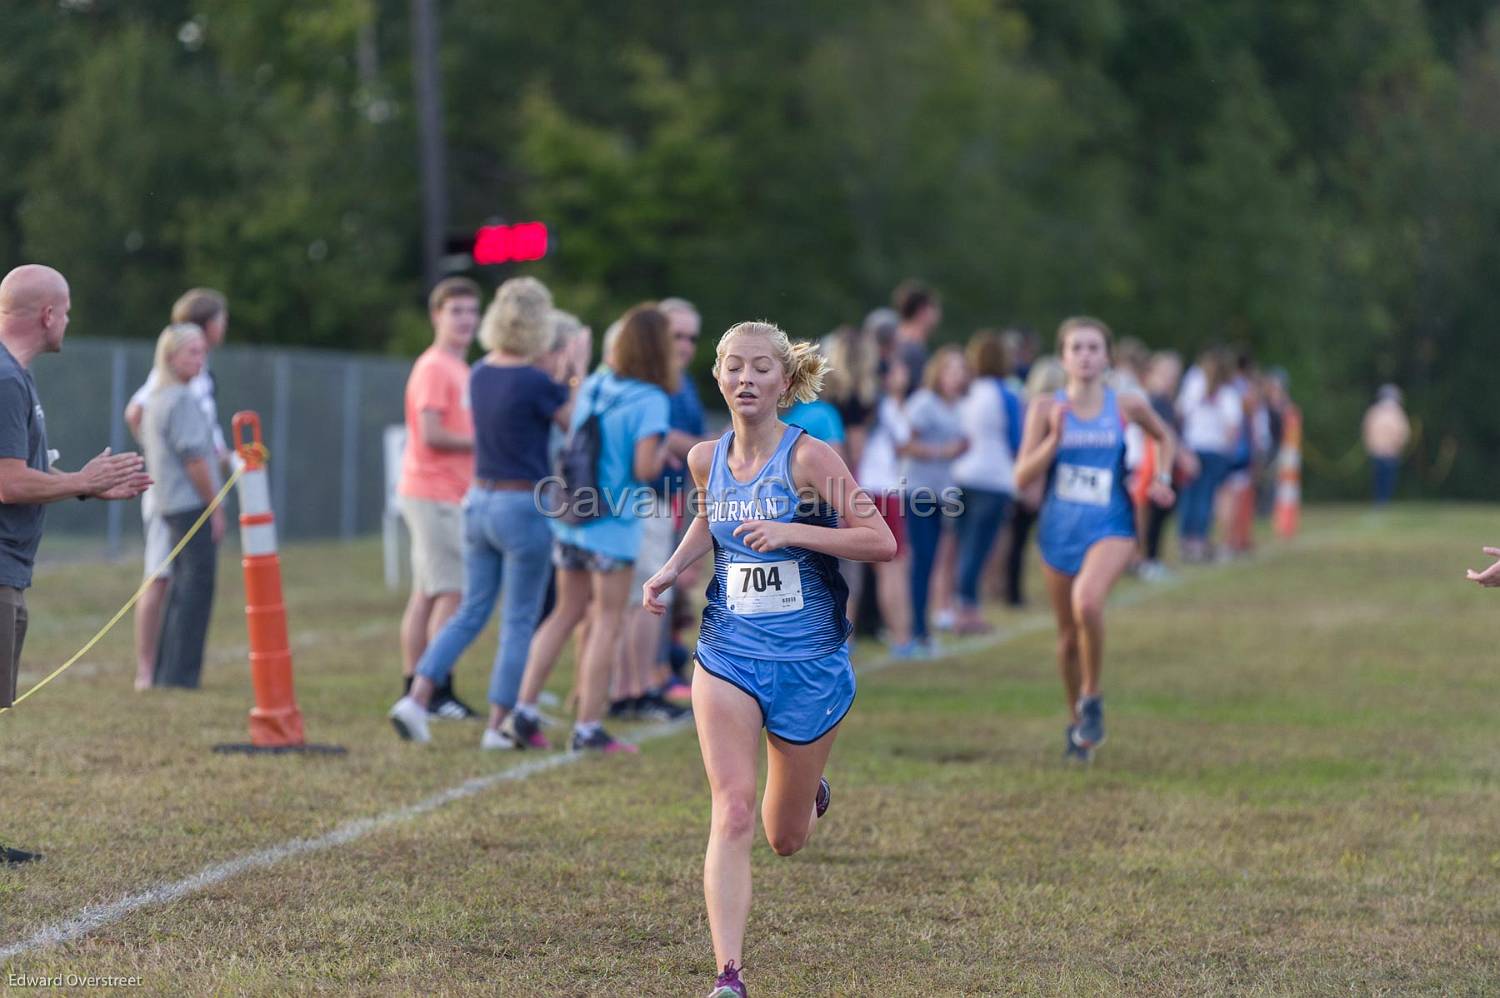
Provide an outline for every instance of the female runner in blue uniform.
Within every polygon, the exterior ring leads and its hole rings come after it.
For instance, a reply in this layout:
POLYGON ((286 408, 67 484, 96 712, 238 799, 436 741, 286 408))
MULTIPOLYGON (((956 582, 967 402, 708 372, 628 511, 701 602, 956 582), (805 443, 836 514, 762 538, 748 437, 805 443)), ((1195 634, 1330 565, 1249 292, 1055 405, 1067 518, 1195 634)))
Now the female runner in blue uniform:
POLYGON ((1018 489, 1045 475, 1046 489, 1040 513, 1039 543, 1045 580, 1058 625, 1058 660, 1071 717, 1067 733, 1067 757, 1086 762, 1105 736, 1099 681, 1103 655, 1104 605, 1109 592, 1136 554, 1135 517, 1125 478, 1125 427, 1132 421, 1159 443, 1158 473, 1149 488, 1149 500, 1164 507, 1173 501, 1170 471, 1174 464, 1176 444, 1173 433, 1156 414, 1143 394, 1117 393, 1104 384, 1114 342, 1109 327, 1094 318, 1068 318, 1058 330, 1058 347, 1068 384, 1054 396, 1031 400, 1015 472, 1018 489))
POLYGON ((779 420, 778 411, 819 394, 826 363, 811 343, 791 344, 783 331, 770 323, 748 322, 731 327, 718 342, 714 373, 732 415, 732 427, 720 440, 693 446, 687 460, 697 491, 689 501, 695 517, 672 559, 643 588, 643 606, 659 616, 666 608, 659 598, 686 568, 712 550, 715 570, 708 588, 692 684, 693 711, 712 797, 711 823, 703 880, 718 976, 711 998, 744 998, 743 943, 751 897, 751 858, 761 729, 767 730, 768 778, 760 812, 768 841, 777 855, 791 855, 803 847, 831 797, 823 772, 839 725, 853 702, 855 685, 848 649, 847 593, 837 560, 888 561, 896 555, 896 542, 873 502, 830 446, 779 420))

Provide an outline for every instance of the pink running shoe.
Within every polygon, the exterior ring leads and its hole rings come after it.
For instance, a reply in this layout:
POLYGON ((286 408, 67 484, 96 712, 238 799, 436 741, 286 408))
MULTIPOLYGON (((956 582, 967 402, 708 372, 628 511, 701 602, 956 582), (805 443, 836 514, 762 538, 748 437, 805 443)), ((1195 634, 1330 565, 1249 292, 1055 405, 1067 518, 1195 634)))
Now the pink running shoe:
POLYGON ((639 752, 638 746, 617 740, 601 727, 585 738, 575 731, 571 740, 571 752, 594 751, 607 755, 618 754, 635 754, 639 752))
POLYGON ((499 731, 511 740, 516 749, 534 749, 545 750, 551 748, 551 744, 542 732, 539 720, 513 710, 502 723, 499 731))
POLYGON ((746 987, 739 977, 742 967, 736 967, 734 961, 729 961, 716 979, 714 990, 709 994, 708 998, 748 998, 746 987))

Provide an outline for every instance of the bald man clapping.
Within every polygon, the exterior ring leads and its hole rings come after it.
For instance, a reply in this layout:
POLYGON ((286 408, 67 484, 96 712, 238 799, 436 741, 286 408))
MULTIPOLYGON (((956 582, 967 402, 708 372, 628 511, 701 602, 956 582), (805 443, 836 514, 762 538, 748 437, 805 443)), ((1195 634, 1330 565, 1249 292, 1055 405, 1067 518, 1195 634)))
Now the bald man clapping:
MULTIPOLYGON (((28 619, 24 591, 31 586, 34 561, 43 530, 45 504, 67 498, 129 499, 138 496, 151 484, 141 456, 133 453, 113 455, 107 448, 77 472, 58 472, 51 467, 46 434, 46 418, 29 367, 36 356, 61 350, 69 319, 70 297, 66 280, 54 268, 25 264, 0 279, 0 708, 13 704, 28 619)), ((0 845, 0 863, 10 865, 35 859, 38 855, 0 845)))

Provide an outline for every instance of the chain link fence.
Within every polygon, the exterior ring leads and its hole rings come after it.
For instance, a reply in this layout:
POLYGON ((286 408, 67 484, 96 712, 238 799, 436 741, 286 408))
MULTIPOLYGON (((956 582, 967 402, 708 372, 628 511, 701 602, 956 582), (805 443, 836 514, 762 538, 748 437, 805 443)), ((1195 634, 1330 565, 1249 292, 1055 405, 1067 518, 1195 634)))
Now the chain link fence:
MULTIPOLYGON (((403 421, 403 395, 411 361, 313 350, 227 346, 214 352, 211 362, 222 429, 229 440, 231 415, 246 408, 259 412, 270 457, 272 500, 280 536, 286 539, 349 538, 380 530, 385 501, 383 430, 403 421)), ((38 357, 32 368, 47 415, 49 445, 60 453, 58 466, 74 471, 107 445, 117 450, 138 449, 122 418, 128 399, 146 378, 152 363, 152 342, 69 337, 61 354, 38 357)), ((140 502, 61 502, 50 506, 41 559, 120 558, 142 546, 140 502)))

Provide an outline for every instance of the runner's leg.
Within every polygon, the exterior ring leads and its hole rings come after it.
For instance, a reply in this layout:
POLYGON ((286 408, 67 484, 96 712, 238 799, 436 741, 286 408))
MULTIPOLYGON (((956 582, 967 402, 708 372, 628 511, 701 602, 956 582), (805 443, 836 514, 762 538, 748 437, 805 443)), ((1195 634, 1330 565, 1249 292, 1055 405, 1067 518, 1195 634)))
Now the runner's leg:
POLYGON ((768 733, 768 778, 762 805, 762 819, 768 843, 779 856, 790 856, 805 846, 816 822, 815 799, 838 728, 837 726, 810 744, 793 744, 768 733))
POLYGON ((1081 666, 1081 684, 1079 692, 1083 697, 1098 694, 1103 654, 1104 632, 1104 606, 1110 590, 1128 567, 1135 554, 1136 544, 1132 538, 1112 537, 1098 541, 1087 551, 1082 568, 1072 587, 1072 610, 1077 629, 1081 666))
POLYGON ((1077 705, 1082 681, 1079 651, 1079 639, 1073 606, 1073 589, 1075 577, 1058 571, 1043 563, 1042 572, 1057 624, 1057 661, 1064 688, 1071 721, 1077 723, 1077 705))
POLYGON ((757 701, 738 688, 700 668, 695 669, 691 685, 695 724, 712 797, 711 824, 704 865, 704 890, 717 968, 732 962, 742 966, 743 941, 751 903, 751 848, 754 834, 757 763, 762 717, 757 701))

